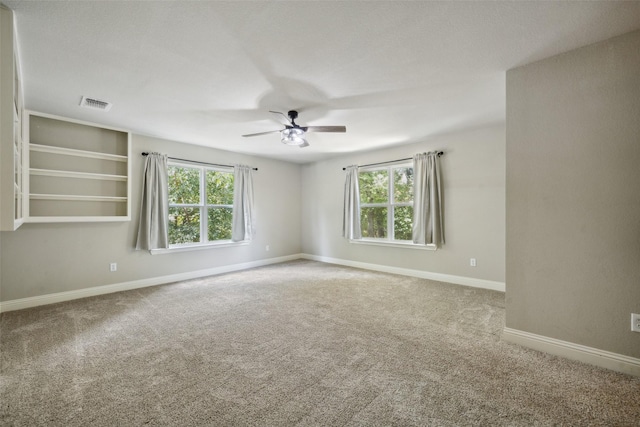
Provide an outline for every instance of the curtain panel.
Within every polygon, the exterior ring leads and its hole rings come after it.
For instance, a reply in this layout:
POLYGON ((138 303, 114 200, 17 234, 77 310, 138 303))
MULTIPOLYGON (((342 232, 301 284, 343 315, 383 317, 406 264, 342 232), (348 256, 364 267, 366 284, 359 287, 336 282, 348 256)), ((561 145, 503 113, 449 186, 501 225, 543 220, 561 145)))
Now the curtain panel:
POLYGON ((348 239, 362 239, 360 216, 360 198, 358 176, 358 165, 351 165, 346 168, 346 174, 344 192, 343 221, 343 229, 342 236, 348 239))
POLYGON ((252 240, 255 234, 255 223, 254 202, 252 178, 252 167, 244 165, 236 165, 234 168, 234 195, 232 225, 232 241, 241 241, 252 240))
POLYGON ((443 203, 440 166, 439 159, 437 152, 415 154, 413 159, 414 175, 414 202, 412 238, 414 244, 432 244, 438 247, 445 243, 443 212, 443 203))
POLYGON ((147 155, 144 169, 141 207, 136 248, 138 250, 147 250, 164 248, 168 248, 168 186, 167 155, 153 152, 147 155))

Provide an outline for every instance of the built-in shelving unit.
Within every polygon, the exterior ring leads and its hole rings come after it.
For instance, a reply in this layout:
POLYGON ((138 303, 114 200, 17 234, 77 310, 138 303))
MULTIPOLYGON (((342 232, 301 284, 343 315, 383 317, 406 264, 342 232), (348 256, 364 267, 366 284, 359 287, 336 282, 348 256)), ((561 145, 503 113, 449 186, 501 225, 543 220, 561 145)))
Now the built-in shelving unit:
POLYGON ((29 150, 27 222, 72 222, 123 221, 130 220, 130 174, 131 136, 129 132, 90 123, 82 122, 36 112, 27 112, 29 150))
POLYGON ((0 4, 0 227, 1 231, 13 231, 25 222, 67 222, 126 221, 130 219, 131 136, 129 132, 104 126, 24 110, 19 58, 16 42, 13 12, 0 4))
POLYGON ((24 221, 24 151, 22 122, 23 116, 23 100, 20 67, 14 27, 14 19, 12 11, 0 5, 0 150, 0 231, 12 231, 18 228, 24 221))

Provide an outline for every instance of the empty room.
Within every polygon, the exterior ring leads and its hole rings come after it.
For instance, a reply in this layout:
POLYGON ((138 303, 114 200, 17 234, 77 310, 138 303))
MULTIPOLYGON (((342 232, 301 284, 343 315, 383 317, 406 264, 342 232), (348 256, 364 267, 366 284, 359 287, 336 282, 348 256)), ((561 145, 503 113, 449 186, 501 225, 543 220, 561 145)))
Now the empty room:
POLYGON ((640 1, 0 1, 0 424, 10 426, 419 426, 640 425, 640 1))

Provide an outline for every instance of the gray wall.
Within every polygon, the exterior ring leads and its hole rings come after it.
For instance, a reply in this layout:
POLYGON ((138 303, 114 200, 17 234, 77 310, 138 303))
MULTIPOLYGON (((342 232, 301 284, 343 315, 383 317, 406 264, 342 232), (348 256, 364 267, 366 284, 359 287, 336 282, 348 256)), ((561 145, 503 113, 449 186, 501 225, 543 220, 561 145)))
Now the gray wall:
POLYGON ((2 248, 0 300, 5 301, 97 286, 151 278, 301 253, 300 216, 301 194, 299 165, 175 142, 134 135, 133 139, 132 222, 94 223, 24 224, 17 231, 1 233, 2 248), (156 255, 150 255, 147 251, 134 251, 140 202, 141 181, 144 159, 140 153, 146 151, 159 151, 175 157, 225 164, 243 163, 260 168, 254 175, 254 187, 257 218, 257 235, 251 245, 156 255), (109 272, 109 262, 118 262, 118 272, 109 272), (268 243, 270 251, 264 249, 268 243))
POLYGON ((507 73, 507 183, 506 326, 511 328, 634 357, 640 357, 640 334, 630 331, 630 312, 640 313, 640 32, 632 33, 512 70, 507 73))
POLYGON ((337 159, 304 166, 137 135, 133 136, 132 222, 96 223, 25 224, 15 232, 0 233, 2 243, 0 300, 5 301, 85 288, 164 276, 305 252, 309 254, 459 276, 504 282, 505 126, 498 125, 462 133, 433 137, 422 143, 344 156, 337 159), (225 164, 244 163, 259 167, 254 180, 258 228, 256 239, 248 246, 155 255, 133 249, 137 231, 143 158, 139 154, 144 151, 159 151, 174 157, 202 160, 225 164), (354 163, 361 164, 411 156, 416 153, 435 149, 446 150, 442 160, 446 208, 447 244, 437 252, 349 244, 340 236, 344 173, 341 167, 354 163), (118 262, 118 272, 111 273, 108 268, 110 262, 118 262), (469 267, 469 257, 477 257, 478 267, 469 267))
POLYGON ((2 237, 4 233, 0 232, 0 301, 2 301, 1 297, 2 293, 3 286, 2 275, 3 277, 2 271, 3 273, 2 266, 3 253, 2 250, 2 237))
POLYGON ((505 278, 505 128, 501 125, 458 133, 425 138, 425 142, 361 153, 346 154, 338 158, 306 165, 302 169, 303 204, 302 211, 302 247, 304 252, 309 254, 352 261, 502 282, 505 278), (341 237, 344 178, 343 167, 353 164, 365 164, 410 157, 419 152, 441 150, 445 152, 441 159, 445 197, 445 216, 446 244, 437 251, 432 251, 353 244, 341 237), (477 259, 477 267, 469 267, 469 260, 472 256, 477 259))

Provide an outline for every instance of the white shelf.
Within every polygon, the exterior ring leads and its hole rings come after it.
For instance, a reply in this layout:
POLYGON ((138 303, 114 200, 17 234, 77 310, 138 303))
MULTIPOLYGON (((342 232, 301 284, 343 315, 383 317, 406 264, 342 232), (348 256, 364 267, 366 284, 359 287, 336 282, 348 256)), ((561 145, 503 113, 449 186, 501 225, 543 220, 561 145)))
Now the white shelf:
POLYGON ((50 194, 30 194, 29 197, 33 200, 46 200, 69 201, 74 201, 97 202, 127 202, 127 197, 107 196, 72 195, 50 194))
POLYGON ((131 134, 127 131, 50 115, 28 111, 25 118, 25 142, 29 144, 23 154, 28 159, 25 176, 27 192, 24 196, 26 202, 26 222, 34 223, 65 222, 101 222, 130 220, 131 168, 131 134))
POLYGON ((34 175, 66 178, 85 179, 103 180, 120 181, 127 182, 128 177, 124 175, 117 175, 94 173, 82 172, 66 171, 46 169, 31 168, 29 171, 30 175, 34 176, 34 175))
POLYGON ((120 217, 89 216, 41 216, 37 217, 29 217, 20 222, 33 223, 70 223, 93 222, 120 222, 129 221, 130 219, 124 216, 120 217))
POLYGON ((126 156, 111 154, 89 151, 53 146, 32 143, 29 150, 46 153, 89 158, 122 162, 128 162, 128 157, 126 156))

